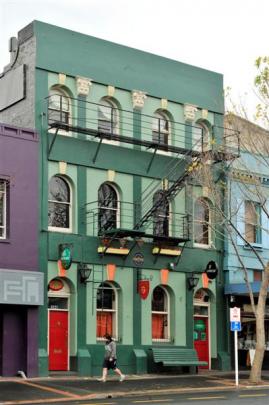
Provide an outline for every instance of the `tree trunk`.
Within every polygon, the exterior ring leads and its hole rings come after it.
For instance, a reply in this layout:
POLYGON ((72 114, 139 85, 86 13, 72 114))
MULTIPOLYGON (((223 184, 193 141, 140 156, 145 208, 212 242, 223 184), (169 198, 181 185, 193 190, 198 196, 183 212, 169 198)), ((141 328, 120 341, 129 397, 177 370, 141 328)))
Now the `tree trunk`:
POLYGON ((254 359, 250 374, 250 382, 257 383, 261 382, 262 367, 265 349, 265 337, 264 318, 267 293, 269 282, 269 264, 268 262, 264 270, 264 275, 259 294, 258 303, 256 313, 256 347, 254 359))

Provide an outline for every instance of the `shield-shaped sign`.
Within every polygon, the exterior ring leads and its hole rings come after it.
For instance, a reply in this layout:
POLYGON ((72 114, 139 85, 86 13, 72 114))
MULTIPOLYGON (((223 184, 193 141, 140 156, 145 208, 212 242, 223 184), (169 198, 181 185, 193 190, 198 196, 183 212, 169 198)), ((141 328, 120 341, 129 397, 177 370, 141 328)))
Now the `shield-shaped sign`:
POLYGON ((150 285, 149 280, 139 280, 138 283, 138 292, 140 296, 142 299, 146 299, 149 293, 149 289, 150 285))

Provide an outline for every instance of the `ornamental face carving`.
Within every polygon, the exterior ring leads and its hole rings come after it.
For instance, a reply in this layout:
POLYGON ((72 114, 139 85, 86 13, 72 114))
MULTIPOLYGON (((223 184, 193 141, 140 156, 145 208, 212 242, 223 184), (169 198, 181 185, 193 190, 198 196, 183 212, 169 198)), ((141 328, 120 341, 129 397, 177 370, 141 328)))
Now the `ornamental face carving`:
POLYGON ((147 97, 145 92, 136 90, 133 90, 132 92, 132 96, 133 108, 135 108, 142 109, 144 106, 144 102, 147 97))
POLYGON ((185 104, 184 107, 184 116, 186 121, 193 121, 195 120, 195 116, 197 111, 197 107, 193 105, 187 104, 185 104))
POLYGON ((77 93, 79 95, 87 96, 89 93, 90 88, 92 84, 90 79, 82 77, 76 77, 77 93))

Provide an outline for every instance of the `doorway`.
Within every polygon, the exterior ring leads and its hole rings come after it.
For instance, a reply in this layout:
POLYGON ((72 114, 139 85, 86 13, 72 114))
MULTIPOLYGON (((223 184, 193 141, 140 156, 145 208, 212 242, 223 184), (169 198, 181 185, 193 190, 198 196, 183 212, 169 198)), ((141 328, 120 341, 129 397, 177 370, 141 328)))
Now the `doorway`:
POLYGON ((209 364, 206 366, 199 366, 199 369, 211 369, 210 342, 210 307, 209 296, 205 289, 201 289, 196 292, 194 299, 194 328, 193 332, 194 348, 196 349, 198 357, 200 361, 205 361, 209 364))
POLYGON ((48 317, 49 337, 48 342, 49 364, 49 371, 69 371, 69 294, 69 287, 62 279, 54 279, 49 283, 48 306, 48 317), (53 289, 53 285, 57 286, 57 290, 53 289))

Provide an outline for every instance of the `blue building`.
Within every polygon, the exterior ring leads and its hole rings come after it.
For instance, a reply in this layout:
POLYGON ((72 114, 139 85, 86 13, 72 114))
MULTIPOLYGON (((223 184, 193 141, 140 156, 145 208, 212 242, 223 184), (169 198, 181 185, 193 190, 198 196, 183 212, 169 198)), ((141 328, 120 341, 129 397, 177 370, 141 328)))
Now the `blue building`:
MULTIPOLYGON (((224 259, 225 293, 231 303, 241 308, 242 331, 239 335, 239 361, 242 366, 249 366, 249 358, 248 354, 250 349, 255 349, 256 333, 255 318, 250 303, 249 292, 246 280, 246 276, 253 292, 256 304, 260 288, 264 267, 269 258, 269 227, 268 212, 269 204, 268 200, 269 188, 268 131, 242 118, 233 115, 226 117, 226 125, 240 131, 240 145, 241 155, 239 159, 235 160, 229 172, 227 189, 228 197, 228 212, 237 231, 227 235, 224 259)), ((265 312, 265 329, 266 348, 264 368, 266 365, 267 354, 269 360, 269 300, 265 312)))

